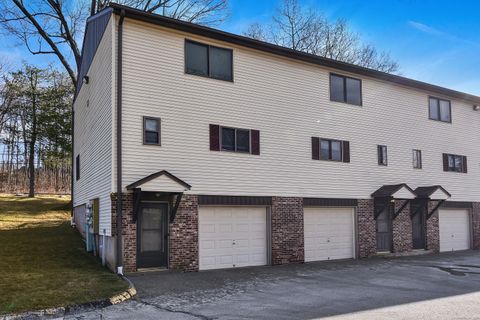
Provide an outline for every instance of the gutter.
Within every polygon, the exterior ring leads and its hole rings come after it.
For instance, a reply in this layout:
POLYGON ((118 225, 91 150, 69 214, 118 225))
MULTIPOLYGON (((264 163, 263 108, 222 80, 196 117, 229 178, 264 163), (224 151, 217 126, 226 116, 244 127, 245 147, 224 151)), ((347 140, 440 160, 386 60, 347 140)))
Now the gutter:
POLYGON ((123 30, 123 26, 125 14, 125 10, 123 8, 120 12, 120 18, 118 26, 117 45, 117 120, 116 133, 117 142, 116 140, 117 150, 117 195, 116 210, 117 242, 116 259, 117 273, 123 276, 123 250, 122 227, 122 190, 123 192, 122 183, 122 106, 122 60, 123 30))

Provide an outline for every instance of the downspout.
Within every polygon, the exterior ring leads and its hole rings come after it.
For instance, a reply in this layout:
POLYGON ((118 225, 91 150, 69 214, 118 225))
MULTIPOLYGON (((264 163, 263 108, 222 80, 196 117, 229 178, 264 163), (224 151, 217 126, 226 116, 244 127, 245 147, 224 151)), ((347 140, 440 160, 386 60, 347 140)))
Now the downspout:
POLYGON ((123 250, 122 227, 122 152, 122 139, 121 141, 122 133, 122 53, 123 31, 123 24, 125 15, 125 11, 123 8, 120 13, 120 18, 118 26, 117 45, 117 120, 117 142, 116 140, 117 148, 117 199, 116 206, 117 246, 117 258, 116 256, 117 273, 123 276, 123 250))
POLYGON ((71 130, 72 143, 71 152, 71 209, 71 225, 73 226, 75 222, 74 217, 74 185, 75 173, 74 166, 75 162, 74 145, 74 130, 75 120, 74 102, 72 105, 72 109, 71 130))

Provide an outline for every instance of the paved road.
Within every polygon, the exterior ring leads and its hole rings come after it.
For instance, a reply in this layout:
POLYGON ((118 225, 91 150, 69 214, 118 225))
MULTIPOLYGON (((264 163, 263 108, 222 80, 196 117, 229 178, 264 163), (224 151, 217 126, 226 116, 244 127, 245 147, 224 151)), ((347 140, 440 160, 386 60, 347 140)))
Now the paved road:
POLYGON ((193 273, 178 273, 164 272, 134 275, 129 278, 135 283, 139 294, 139 299, 103 309, 85 312, 68 316, 67 319, 253 319, 395 319, 480 319, 480 251, 470 251, 461 253, 385 259, 316 263, 271 267, 263 267, 193 273))

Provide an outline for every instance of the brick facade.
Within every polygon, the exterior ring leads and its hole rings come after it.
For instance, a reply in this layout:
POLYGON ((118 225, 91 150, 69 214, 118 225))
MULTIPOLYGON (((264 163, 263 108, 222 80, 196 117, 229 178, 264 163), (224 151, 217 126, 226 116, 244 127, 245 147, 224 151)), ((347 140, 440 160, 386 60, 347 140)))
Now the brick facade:
MULTIPOLYGON (((410 217, 410 205, 407 204, 399 214, 392 222, 393 253, 397 253, 406 252, 412 251, 413 246, 412 231, 412 221, 410 217)), ((406 200, 397 200, 394 207, 395 211, 399 210, 406 200)))
POLYGON ((272 243, 272 264, 277 265, 291 263, 300 263, 304 262, 304 235, 303 212, 303 198, 287 197, 272 197, 271 217, 272 243))
POLYGON ((357 215, 357 228, 358 256, 361 258, 365 258, 370 257, 376 254, 376 222, 374 218, 374 204, 373 199, 364 199, 358 200, 357 215))
MULTIPOLYGON (((123 255, 123 262, 124 272, 132 272, 136 271, 137 239, 137 225, 134 220, 133 209, 133 193, 124 193, 122 196, 122 221, 123 255)), ((116 210, 117 196, 116 192, 111 194, 112 226, 112 235, 116 236, 117 232, 116 227, 116 210)))
POLYGON ((480 202, 474 202, 472 205, 472 218, 473 242, 473 246, 472 248, 476 250, 480 250, 480 202))
POLYGON ((169 241, 169 268, 185 271, 198 271, 199 265, 198 232, 198 197, 195 195, 184 195, 177 211, 175 221, 169 225, 169 232, 170 236, 169 241))
MULTIPOLYGON (((426 249, 431 250, 435 252, 439 252, 440 248, 439 229, 439 215, 438 208, 426 222, 426 249)), ((428 211, 425 213, 426 215, 437 206, 438 202, 436 201, 428 201, 428 211)))

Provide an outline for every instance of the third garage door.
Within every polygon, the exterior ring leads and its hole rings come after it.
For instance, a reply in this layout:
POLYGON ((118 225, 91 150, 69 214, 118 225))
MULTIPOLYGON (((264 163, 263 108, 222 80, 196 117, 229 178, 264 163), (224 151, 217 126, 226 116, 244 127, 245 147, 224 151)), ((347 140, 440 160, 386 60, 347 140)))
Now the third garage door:
POLYGON ((304 215, 305 251, 305 261, 315 261, 341 259, 355 258, 354 215, 354 208, 304 208, 304 215))
POLYGON ((470 249, 470 217, 468 209, 439 209, 439 221, 440 243, 440 252, 450 251, 465 250, 470 249))
POLYGON ((200 270, 266 265, 267 263, 267 230, 266 207, 220 207, 212 206, 210 207, 199 207, 199 266, 200 270))

